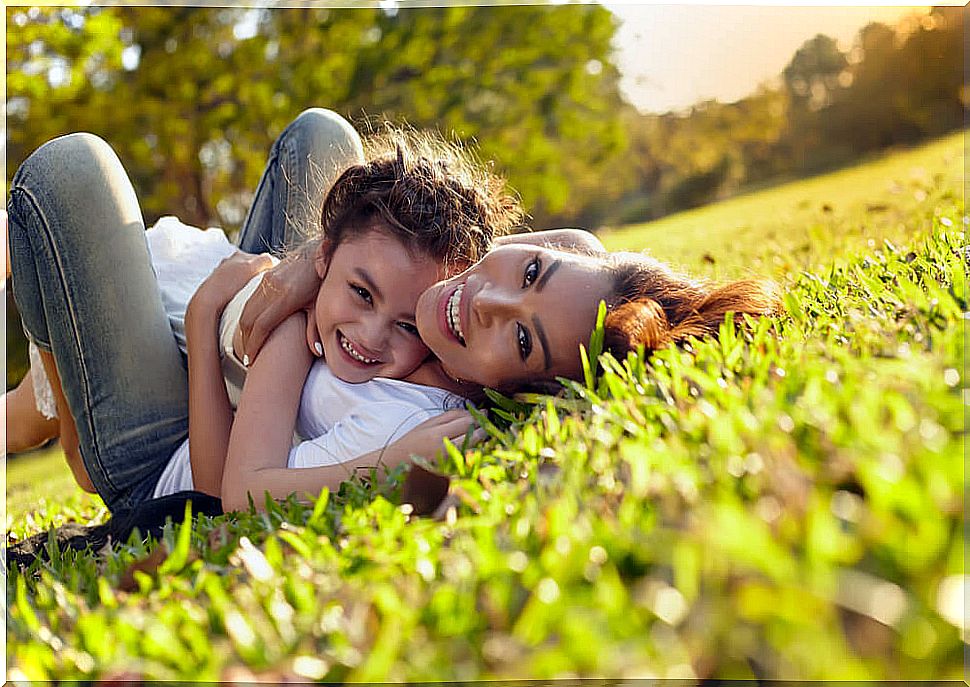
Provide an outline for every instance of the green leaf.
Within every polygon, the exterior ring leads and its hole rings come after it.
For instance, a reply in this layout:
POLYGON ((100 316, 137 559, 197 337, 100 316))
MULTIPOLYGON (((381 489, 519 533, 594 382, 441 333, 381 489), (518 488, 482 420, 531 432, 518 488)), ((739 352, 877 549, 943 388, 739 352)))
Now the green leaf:
POLYGON ((187 562, 190 549, 193 519, 192 514, 192 502, 187 500, 185 505, 183 522, 179 525, 174 547, 158 569, 160 575, 175 573, 182 569, 187 562))

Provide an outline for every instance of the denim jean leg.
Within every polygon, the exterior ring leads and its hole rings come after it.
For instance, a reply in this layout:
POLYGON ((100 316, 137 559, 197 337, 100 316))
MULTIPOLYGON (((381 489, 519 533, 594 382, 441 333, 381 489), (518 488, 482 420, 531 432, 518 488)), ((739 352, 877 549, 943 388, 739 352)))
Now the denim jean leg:
POLYGON ((301 244, 305 239, 318 234, 320 214, 325 196, 336 179, 345 169, 364 160, 361 139, 351 124, 337 113, 321 108, 311 108, 303 112, 284 129, 271 148, 269 159, 239 237, 239 249, 251 253, 269 252, 279 255, 301 244))
POLYGON ((35 151, 19 168, 12 182, 8 208, 14 295, 28 335, 55 359, 65 396, 77 426, 81 456, 94 485, 112 511, 150 498, 158 477, 176 447, 186 438, 188 426, 188 390, 186 373, 164 309, 147 250, 142 216, 132 186, 117 156, 105 142, 91 134, 74 134, 55 139, 35 151))

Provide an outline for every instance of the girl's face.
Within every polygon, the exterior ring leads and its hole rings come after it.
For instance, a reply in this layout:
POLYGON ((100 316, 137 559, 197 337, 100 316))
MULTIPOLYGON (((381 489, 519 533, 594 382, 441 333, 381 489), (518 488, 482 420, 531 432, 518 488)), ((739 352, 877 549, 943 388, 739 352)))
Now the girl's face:
POLYGON ((599 301, 610 296, 612 280, 598 261, 592 258, 535 246, 510 244, 493 249, 481 261, 458 276, 434 285, 422 294, 417 306, 416 318, 421 337, 450 376, 496 388, 509 388, 524 381, 553 379, 558 376, 576 378, 582 374, 578 348, 580 343, 587 344, 594 325, 599 301))
POLYGON ((412 255, 399 240, 376 229, 360 236, 344 239, 327 259, 327 247, 322 245, 316 257, 317 271, 323 280, 315 304, 315 319, 327 364, 338 378, 351 383, 359 383, 378 377, 401 379, 412 373, 427 358, 428 350, 419 337, 415 321, 415 308, 421 293, 441 277, 439 263, 425 256, 412 255))

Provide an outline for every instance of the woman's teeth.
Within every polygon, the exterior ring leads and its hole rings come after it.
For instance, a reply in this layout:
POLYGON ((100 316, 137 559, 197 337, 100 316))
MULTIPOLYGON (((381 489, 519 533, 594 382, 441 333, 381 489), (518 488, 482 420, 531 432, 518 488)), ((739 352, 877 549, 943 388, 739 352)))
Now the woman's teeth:
POLYGON ((380 361, 368 358, 360 354, 349 340, 341 334, 340 337, 340 345, 352 358, 362 363, 369 364, 374 364, 380 361))
POLYGON ((448 324, 452 332, 458 339, 461 344, 465 346, 465 341, 461 325, 459 310, 460 300, 464 288, 464 284, 458 286, 451 296, 447 305, 448 324))

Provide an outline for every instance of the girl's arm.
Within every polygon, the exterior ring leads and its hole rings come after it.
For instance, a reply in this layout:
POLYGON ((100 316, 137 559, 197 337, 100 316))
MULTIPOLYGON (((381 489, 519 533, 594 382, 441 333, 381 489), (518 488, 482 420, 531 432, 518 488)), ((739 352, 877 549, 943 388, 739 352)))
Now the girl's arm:
POLYGON ((303 472, 286 470, 286 463, 296 422, 302 389, 313 360, 304 343, 306 315, 299 311, 285 319, 269 336, 256 359, 250 365, 240 398, 234 425, 229 435, 228 450, 221 485, 223 508, 227 511, 245 508, 248 503, 247 493, 253 493, 255 503, 260 504, 263 490, 269 490, 272 495, 284 497, 289 493, 309 486, 305 480, 294 480, 290 490, 281 494, 280 480, 262 472, 271 469, 282 474, 303 472))
POLYGON ((189 387, 189 449, 194 488, 210 495, 219 495, 233 417, 222 371, 218 335, 221 314, 231 299, 251 278, 271 264, 269 257, 236 253, 224 261, 197 290, 190 301, 186 315, 186 329, 189 387))
MULTIPOLYGON (((399 440, 378 451, 371 451, 356 458, 339 464, 308 468, 268 467, 255 468, 247 473, 234 473, 231 480, 228 471, 235 469, 227 464, 227 475, 223 482, 222 505, 225 512, 247 509, 250 495, 257 509, 262 510, 265 505, 265 494, 269 493, 272 499, 282 499, 294 494, 301 500, 311 501, 317 498, 322 488, 326 487, 332 492, 336 492, 342 482, 350 478, 356 471, 380 468, 389 470, 417 456, 433 459, 443 446, 443 439, 447 438, 457 445, 461 444, 472 421, 471 415, 465 410, 451 410, 431 418, 418 425, 399 440)), ((484 429, 475 429, 470 438, 470 443, 474 444, 485 437, 484 429)))
POLYGON ((505 235, 495 239, 494 245, 498 246, 510 244, 532 244, 568 250, 577 249, 598 253, 605 252, 605 248, 599 239, 589 231, 577 228, 564 228, 505 235))
POLYGON ((432 456, 441 447, 444 436, 460 442, 472 421, 468 411, 451 411, 425 421, 399 440, 382 450, 369 452, 339 464, 308 468, 288 468, 287 464, 303 386, 313 359, 303 342, 305 331, 304 314, 298 313, 285 320, 268 338, 259 355, 250 367, 240 400, 231 434, 221 493, 223 509, 227 511, 247 509, 250 495, 257 508, 263 508, 267 491, 272 498, 284 498, 292 494, 304 499, 315 499, 324 486, 334 491, 358 469, 380 467, 391 468, 410 459, 412 455, 432 456))

